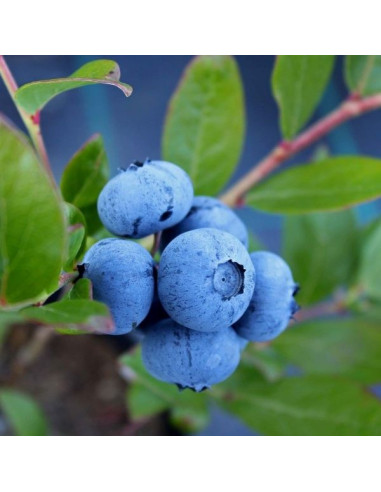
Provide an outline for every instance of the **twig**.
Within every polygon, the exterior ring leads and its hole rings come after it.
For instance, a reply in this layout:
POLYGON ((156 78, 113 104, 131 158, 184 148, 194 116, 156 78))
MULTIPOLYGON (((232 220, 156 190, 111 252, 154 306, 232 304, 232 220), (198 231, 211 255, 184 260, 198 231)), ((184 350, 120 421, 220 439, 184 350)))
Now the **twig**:
POLYGON ((79 273, 68 273, 64 272, 63 274, 62 272, 59 278, 59 287, 57 288, 60 288, 77 279, 78 279, 79 275, 79 273))
POLYGON ((306 308, 300 310, 294 315, 295 321, 300 322, 306 321, 311 319, 315 319, 324 316, 344 314, 347 310, 345 299, 335 299, 330 301, 325 302, 306 308))
POLYGON ((17 84, 3 56, 0 54, 0 75, 22 119, 28 131, 35 148, 54 186, 56 186, 50 165, 48 156, 41 132, 40 123, 40 114, 38 111, 35 115, 31 115, 26 112, 20 107, 15 98, 15 94, 18 88, 17 84))
POLYGON ((246 193, 256 184, 291 157, 318 140, 335 128, 341 124, 351 119, 364 113, 381 107, 381 93, 365 98, 353 94, 336 109, 303 132, 293 140, 281 142, 256 166, 244 176, 239 181, 219 198, 227 204, 233 206, 239 204, 246 193))

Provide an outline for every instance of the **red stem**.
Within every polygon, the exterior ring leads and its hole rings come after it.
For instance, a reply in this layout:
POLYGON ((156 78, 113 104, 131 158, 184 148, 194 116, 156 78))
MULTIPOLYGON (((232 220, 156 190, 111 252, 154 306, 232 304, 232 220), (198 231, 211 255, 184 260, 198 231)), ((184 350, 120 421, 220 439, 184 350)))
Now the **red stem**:
POLYGON ((317 304, 307 308, 302 309, 295 314, 294 318, 297 322, 301 322, 325 316, 333 315, 346 314, 347 308, 343 300, 335 300, 317 304))
POLYGON ((241 201, 243 196, 256 184, 291 157, 318 140, 342 123, 366 112, 381 107, 381 94, 377 94, 363 99, 354 94, 345 101, 335 110, 317 122, 293 140, 281 142, 256 166, 242 178, 229 190, 221 196, 221 200, 232 206, 237 204, 241 201))
POLYGON ((40 114, 31 115, 24 111, 18 104, 15 98, 15 93, 18 88, 18 86, 3 56, 0 54, 0 75, 3 80, 12 99, 29 133, 36 150, 52 182, 55 186, 54 178, 51 169, 47 152, 41 132, 40 124, 40 114))
POLYGON ((4 57, 0 54, 0 70, 2 73, 4 77, 4 82, 7 87, 8 91, 12 92, 13 95, 16 91, 17 91, 18 87, 16 82, 8 66, 5 61, 4 57))

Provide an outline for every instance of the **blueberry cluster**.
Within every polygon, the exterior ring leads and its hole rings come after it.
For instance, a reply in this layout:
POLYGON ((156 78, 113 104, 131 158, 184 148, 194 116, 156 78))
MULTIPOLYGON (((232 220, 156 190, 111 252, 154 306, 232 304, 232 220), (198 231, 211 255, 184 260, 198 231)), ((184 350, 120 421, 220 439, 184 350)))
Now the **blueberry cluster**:
POLYGON ((160 380, 175 384, 179 387, 200 391, 229 377, 238 366, 241 352, 248 341, 265 342, 273 339, 283 331, 297 308, 294 298, 297 288, 288 265, 277 255, 266 252, 247 253, 248 235, 245 225, 231 209, 215 198, 193 195, 193 188, 190 178, 180 167, 168 162, 148 160, 132 164, 107 183, 98 198, 98 213, 103 224, 112 234, 125 238, 136 239, 162 231, 160 263, 156 265, 150 254, 137 241, 113 238, 99 241, 86 253, 82 267, 83 276, 92 280, 94 298, 107 304, 115 322, 115 335, 126 334, 139 326, 144 335, 142 343, 143 362, 148 372, 160 380))

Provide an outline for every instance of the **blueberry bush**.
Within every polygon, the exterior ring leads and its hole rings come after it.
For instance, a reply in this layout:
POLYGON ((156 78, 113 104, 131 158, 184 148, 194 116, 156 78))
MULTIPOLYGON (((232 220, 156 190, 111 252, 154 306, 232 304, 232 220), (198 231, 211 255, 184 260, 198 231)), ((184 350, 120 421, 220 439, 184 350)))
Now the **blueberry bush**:
MULTIPOLYGON (((0 113, 0 356, 11 333, 16 326, 33 327, 38 346, 49 337, 88 337, 92 334, 115 335, 104 340, 126 337, 135 345, 114 362, 126 384, 125 402, 131 419, 139 424, 163 413, 181 433, 197 433, 207 425, 212 407, 224 408, 255 431, 267 435, 381 435, 381 403, 376 394, 381 381, 381 219, 359 224, 356 205, 381 198, 381 159, 363 155, 331 155, 318 141, 344 122, 381 107, 381 56, 345 56, 343 75, 349 95, 335 110, 313 123, 309 123, 333 74, 335 56, 277 56, 270 83, 277 104, 282 141, 247 173, 228 185, 238 164, 245 139, 245 97, 237 63, 232 56, 198 56, 189 63, 170 101, 162 133, 162 155, 121 165, 118 175, 111 178, 101 135, 92 136, 66 165, 58 185, 53 178, 40 126, 41 113, 48 101, 66 91, 92 84, 112 85, 133 98, 132 88, 122 81, 118 65, 110 60, 95 60, 79 68, 70 77, 32 82, 18 88, 4 57, 0 57, 0 75, 28 131, 22 132, 0 113), (284 216, 282 257, 267 251, 253 231, 248 231, 238 214, 242 206, 284 216), (307 163, 286 167, 288 159, 309 147, 311 157, 307 163)), ((0 377, 0 410, 16 435, 48 435, 50 426, 38 402, 12 385, 12 378, 0 377)))

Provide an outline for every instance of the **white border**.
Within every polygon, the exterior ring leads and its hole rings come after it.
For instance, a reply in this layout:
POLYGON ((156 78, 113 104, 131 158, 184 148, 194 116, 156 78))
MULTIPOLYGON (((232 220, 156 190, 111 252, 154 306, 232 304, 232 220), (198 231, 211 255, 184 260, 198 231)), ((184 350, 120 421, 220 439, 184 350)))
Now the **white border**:
POLYGON ((138 490, 147 491, 237 491, 244 490, 305 492, 376 490, 379 479, 379 439, 359 437, 332 438, 328 437, 224 437, 125 437, 121 438, 93 437, 72 438, 66 437, 52 438, 0 438, 1 489, 5 491, 34 490, 53 492, 87 490, 92 492, 101 491, 138 490))
POLYGON ((16 2, 4 0, 0 8, 0 44, 3 54, 96 54, 105 53, 121 55, 126 54, 350 54, 378 53, 380 49, 379 33, 380 5, 374 1, 364 0, 358 5, 349 3, 324 0, 312 3, 293 0, 252 1, 244 0, 227 1, 219 0, 181 2, 174 0, 126 2, 98 2, 86 0, 68 0, 64 2, 52 3, 40 0, 20 0, 16 2))

